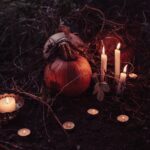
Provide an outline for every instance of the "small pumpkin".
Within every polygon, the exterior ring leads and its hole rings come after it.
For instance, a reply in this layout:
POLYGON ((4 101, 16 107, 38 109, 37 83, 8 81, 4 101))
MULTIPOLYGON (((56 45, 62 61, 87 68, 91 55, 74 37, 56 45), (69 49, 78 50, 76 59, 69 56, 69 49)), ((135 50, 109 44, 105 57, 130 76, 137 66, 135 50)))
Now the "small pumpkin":
POLYGON ((86 59, 86 58, 83 57, 73 52, 68 42, 61 42, 63 43, 59 44, 58 52, 58 56, 54 59, 54 61, 47 64, 45 68, 44 75, 44 80, 46 85, 50 90, 52 93, 61 91, 64 95, 69 96, 77 96, 84 92, 89 86, 90 84, 92 73, 90 65, 86 59))

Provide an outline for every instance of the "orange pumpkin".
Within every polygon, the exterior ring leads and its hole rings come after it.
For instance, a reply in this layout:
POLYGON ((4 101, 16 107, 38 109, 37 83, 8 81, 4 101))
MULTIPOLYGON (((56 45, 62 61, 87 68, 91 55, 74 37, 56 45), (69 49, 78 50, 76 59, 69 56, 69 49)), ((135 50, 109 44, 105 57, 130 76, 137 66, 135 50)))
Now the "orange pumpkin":
MULTIPOLYGON (((70 55, 70 51, 65 57, 65 53, 61 48, 60 50, 62 54, 63 55, 58 56, 54 61, 48 64, 47 65, 44 72, 44 78, 46 86, 50 89, 51 92, 57 92, 61 91, 64 95, 69 96, 77 96, 84 92, 89 86, 91 79, 92 73, 91 68, 87 60, 83 57, 76 54, 75 57, 68 56, 70 55), (64 57, 59 57, 62 56, 64 57)), ((69 46, 65 44, 63 44, 63 49, 64 47, 64 45, 68 47, 69 46)), ((68 49, 64 49, 67 50, 68 52, 68 49)))

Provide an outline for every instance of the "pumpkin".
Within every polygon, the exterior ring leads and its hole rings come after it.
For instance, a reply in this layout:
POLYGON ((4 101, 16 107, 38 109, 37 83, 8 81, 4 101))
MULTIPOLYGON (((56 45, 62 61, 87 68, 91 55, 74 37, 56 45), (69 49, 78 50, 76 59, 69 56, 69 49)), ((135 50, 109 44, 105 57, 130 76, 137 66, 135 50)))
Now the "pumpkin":
POLYGON ((118 43, 120 42, 121 44, 121 49, 120 47, 121 53, 121 62, 123 63, 127 62, 131 62, 133 58, 134 54, 133 56, 133 51, 132 47, 126 45, 125 41, 123 39, 120 35, 113 34, 109 34, 103 37, 99 40, 97 42, 96 47, 99 51, 100 49, 100 54, 103 46, 104 44, 105 46, 106 52, 108 56, 109 60, 108 58, 108 62, 111 64, 114 64, 114 50, 115 50, 118 43), (101 42, 102 41, 104 42, 101 42))
POLYGON ((67 96, 77 96, 84 92, 89 86, 90 84, 92 73, 91 68, 87 60, 83 57, 77 54, 72 53, 72 50, 69 44, 65 42, 64 42, 59 45, 59 46, 57 54, 58 54, 56 58, 55 58, 53 62, 50 62, 46 65, 44 73, 44 80, 46 85, 50 90, 52 93, 61 91, 62 93, 63 94, 67 96))

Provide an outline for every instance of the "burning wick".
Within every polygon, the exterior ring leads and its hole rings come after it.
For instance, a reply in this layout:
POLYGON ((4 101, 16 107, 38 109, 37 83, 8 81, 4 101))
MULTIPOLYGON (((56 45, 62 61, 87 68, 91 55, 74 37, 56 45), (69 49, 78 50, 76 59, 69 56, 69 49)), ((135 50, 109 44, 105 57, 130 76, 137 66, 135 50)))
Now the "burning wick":
POLYGON ((118 117, 117 115, 117 120, 122 123, 127 122, 129 119, 130 118, 126 115, 119 115, 118 117))
POLYGON ((130 78, 135 79, 139 76, 138 75, 134 73, 130 73, 129 76, 130 78))
POLYGON ((98 115, 99 114, 99 110, 98 110, 94 108, 91 108, 87 110, 87 113, 93 116, 98 115))
POLYGON ((70 121, 67 121, 63 123, 63 128, 66 130, 71 130, 75 128, 75 124, 74 123, 70 121))
POLYGON ((17 133, 19 136, 24 137, 25 137, 31 134, 31 130, 26 128, 21 128, 23 129, 19 129, 17 133))

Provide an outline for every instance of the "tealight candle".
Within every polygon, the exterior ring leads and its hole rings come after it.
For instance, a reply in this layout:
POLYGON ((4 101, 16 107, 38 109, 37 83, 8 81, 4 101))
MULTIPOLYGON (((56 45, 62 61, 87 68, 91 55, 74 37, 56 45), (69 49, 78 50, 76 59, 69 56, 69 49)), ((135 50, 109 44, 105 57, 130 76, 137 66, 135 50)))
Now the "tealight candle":
POLYGON ((115 79, 118 81, 120 74, 120 63, 121 65, 120 51, 121 43, 118 43, 116 48, 115 51, 115 60, 114 58, 115 62, 115 79))
POLYGON ((101 82, 103 82, 105 78, 105 74, 107 71, 107 55, 105 53, 105 49, 103 46, 101 57, 101 82))
POLYGON ((15 111, 16 107, 16 102, 14 97, 11 97, 7 96, 9 97, 4 97, 0 99, 0 113, 7 113, 15 111))
POLYGON ((98 110, 94 108, 91 108, 87 110, 87 113, 93 116, 98 115, 99 114, 99 110, 98 110))
POLYGON ((71 130, 75 128, 75 124, 74 123, 70 121, 67 121, 63 123, 63 128, 66 130, 71 130))
POLYGON ((117 119, 118 121, 123 123, 128 121, 129 119, 130 118, 126 115, 120 115, 116 117, 118 118, 117 119))
POLYGON ((19 129, 17 133, 19 136, 25 137, 31 134, 31 130, 26 128, 21 128, 23 129, 19 129))
POLYGON ((130 78, 135 79, 139 76, 138 75, 134 73, 130 73, 129 76, 130 78))

